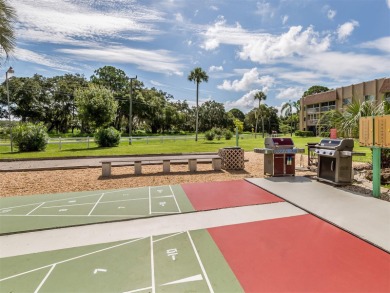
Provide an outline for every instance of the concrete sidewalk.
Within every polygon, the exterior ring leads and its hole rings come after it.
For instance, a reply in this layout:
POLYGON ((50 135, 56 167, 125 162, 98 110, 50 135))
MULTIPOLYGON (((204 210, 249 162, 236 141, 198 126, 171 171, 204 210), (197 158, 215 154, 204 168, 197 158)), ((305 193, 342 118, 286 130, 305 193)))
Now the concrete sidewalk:
POLYGON ((370 197, 366 197, 342 190, 330 185, 322 183, 303 177, 270 177, 266 178, 251 178, 246 180, 278 196, 300 208, 325 220, 344 230, 349 232, 368 242, 385 250, 390 253, 390 202, 370 197))

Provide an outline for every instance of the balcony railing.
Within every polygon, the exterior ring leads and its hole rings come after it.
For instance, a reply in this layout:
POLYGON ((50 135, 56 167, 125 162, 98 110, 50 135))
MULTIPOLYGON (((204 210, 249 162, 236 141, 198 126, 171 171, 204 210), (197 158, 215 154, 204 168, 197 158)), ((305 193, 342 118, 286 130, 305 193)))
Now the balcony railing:
POLYGON ((318 119, 310 119, 312 120, 307 120, 307 126, 313 126, 317 125, 318 119))
POLYGON ((308 108, 307 110, 307 114, 314 114, 319 112, 319 108, 308 108))

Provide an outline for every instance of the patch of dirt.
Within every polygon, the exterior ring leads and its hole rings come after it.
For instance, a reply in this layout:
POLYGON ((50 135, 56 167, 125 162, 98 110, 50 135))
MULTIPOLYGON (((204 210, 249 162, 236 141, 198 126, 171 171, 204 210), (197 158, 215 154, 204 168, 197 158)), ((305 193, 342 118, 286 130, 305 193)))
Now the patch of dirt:
MULTIPOLYGON (((142 166, 142 175, 134 175, 134 167, 112 167, 112 177, 104 178, 101 177, 101 168, 38 171, 20 172, 6 172, 0 173, 0 197, 23 195, 44 194, 112 189, 129 188, 147 186, 155 186, 196 182, 224 181, 241 179, 246 178, 263 178, 263 155, 252 152, 245 152, 245 170, 231 170, 213 171, 210 163, 206 164, 198 164, 198 171, 195 173, 189 173, 187 164, 171 164, 171 173, 167 174, 162 172, 162 165, 150 165, 142 166)), ((299 154, 296 157, 296 176, 316 177, 316 172, 314 169, 309 170, 307 167, 307 156, 299 154)), ((372 193, 372 184, 362 183, 362 180, 358 180, 351 186, 341 187, 357 194, 368 196, 372 193)), ((389 190, 383 190, 383 197, 389 197, 389 190)))

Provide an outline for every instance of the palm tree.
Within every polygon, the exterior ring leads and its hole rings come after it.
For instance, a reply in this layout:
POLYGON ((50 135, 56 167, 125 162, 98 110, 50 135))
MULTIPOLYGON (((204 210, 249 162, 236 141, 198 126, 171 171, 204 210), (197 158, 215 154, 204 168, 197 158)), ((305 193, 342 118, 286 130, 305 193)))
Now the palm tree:
POLYGON ((199 84, 203 81, 208 82, 208 76, 206 72, 201 69, 203 68, 198 67, 193 70, 192 70, 188 76, 188 80, 190 81, 194 81, 196 84, 196 134, 195 141, 199 140, 198 139, 198 126, 199 108, 198 102, 199 100, 199 84))
POLYGON ((255 134, 255 139, 256 137, 257 131, 258 119, 261 114, 262 124, 262 135, 264 139, 264 116, 261 112, 260 106, 261 102, 261 101, 265 101, 267 97, 262 91, 258 91, 254 96, 254 100, 258 100, 259 102, 258 111, 259 111, 257 115, 256 116, 255 134))
POLYGON ((15 9, 7 4, 5 0, 0 0, 0 61, 5 58, 5 60, 9 58, 10 54, 14 49, 15 45, 15 37, 13 28, 12 24, 15 21, 16 15, 15 9), (4 58, 3 53, 6 57, 4 58))

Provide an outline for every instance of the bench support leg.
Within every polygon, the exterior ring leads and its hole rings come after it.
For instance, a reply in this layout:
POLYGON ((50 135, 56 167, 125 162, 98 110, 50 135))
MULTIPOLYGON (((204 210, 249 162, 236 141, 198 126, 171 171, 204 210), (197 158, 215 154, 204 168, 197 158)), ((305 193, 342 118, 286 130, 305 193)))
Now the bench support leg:
POLYGON ((170 160, 163 160, 163 172, 165 173, 169 173, 170 171, 170 160))
POLYGON ((196 172, 197 170, 197 159, 189 159, 188 161, 189 171, 192 172, 196 172))
POLYGON ((212 161, 212 166, 215 171, 220 171, 222 166, 222 159, 220 158, 213 158, 212 161))
POLYGON ((142 165, 140 161, 135 161, 134 164, 135 175, 140 175, 142 172, 142 165))
POLYGON ((106 162, 102 163, 102 176, 105 177, 111 176, 111 162, 106 162))

